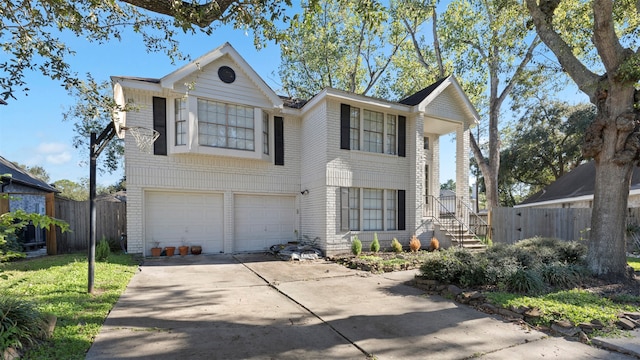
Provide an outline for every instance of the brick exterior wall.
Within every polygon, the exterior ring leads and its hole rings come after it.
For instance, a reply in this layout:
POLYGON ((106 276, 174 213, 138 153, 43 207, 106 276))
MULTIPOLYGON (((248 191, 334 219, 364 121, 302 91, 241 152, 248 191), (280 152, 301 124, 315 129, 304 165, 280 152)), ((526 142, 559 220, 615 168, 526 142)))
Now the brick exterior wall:
MULTIPOLYGON (((145 238, 145 191, 215 193, 223 196, 224 250, 229 253, 234 248, 235 232, 235 201, 237 195, 275 195, 295 197, 295 232, 298 239, 312 241, 328 255, 349 251, 352 237, 357 234, 367 248, 374 235, 373 231, 341 231, 341 187, 369 188, 406 191, 406 230, 377 232, 382 248, 388 247, 394 237, 407 246, 412 233, 417 235, 426 245, 433 234, 433 227, 423 219, 425 192, 425 163, 430 165, 429 192, 435 196, 439 190, 439 136, 430 133, 430 151, 423 150, 424 115, 402 105, 389 109, 389 103, 355 97, 337 99, 328 95, 300 110, 277 109, 243 71, 237 71, 237 82, 232 86, 221 84, 215 73, 219 65, 240 68, 231 58, 223 57, 182 81, 176 82, 171 90, 165 89, 154 91, 125 88, 125 98, 135 104, 138 109, 127 113, 127 126, 152 127, 152 96, 167 98, 168 156, 159 156, 139 152, 131 135, 125 137, 125 172, 127 180, 127 227, 129 252, 146 253, 150 240, 145 238), (231 152, 197 145, 197 117, 192 113, 189 118, 191 146, 174 146, 174 100, 188 93, 188 103, 193 105, 195 97, 249 105, 270 114, 270 155, 262 157, 261 122, 256 115, 255 142, 256 152, 244 159, 236 149, 231 152), (344 102, 365 109, 406 116, 406 157, 340 149, 340 105, 344 102), (284 166, 273 165, 273 116, 282 116, 284 120, 284 166)), ((457 184, 468 184, 468 157, 457 164, 457 184)), ((447 98, 434 103, 432 112, 451 114, 451 102, 447 98)), ((458 136, 467 140, 458 144, 457 154, 468 154, 468 128, 461 128, 458 136)), ((455 109, 453 116, 462 115, 455 109)))

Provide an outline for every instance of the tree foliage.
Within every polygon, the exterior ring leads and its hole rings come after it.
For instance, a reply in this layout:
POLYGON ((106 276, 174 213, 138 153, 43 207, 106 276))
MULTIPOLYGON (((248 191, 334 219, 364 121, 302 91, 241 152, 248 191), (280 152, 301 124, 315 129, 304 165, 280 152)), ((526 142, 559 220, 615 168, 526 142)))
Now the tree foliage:
POLYGON ((540 99, 538 103, 532 103, 522 117, 506 129, 505 141, 506 145, 501 152, 501 166, 499 178, 499 186, 501 197, 501 203, 508 206, 513 206, 528 196, 540 190, 582 163, 586 159, 582 156, 581 149, 585 131, 595 116, 595 108, 587 104, 572 106, 562 102, 540 99))
POLYGON ((338 0, 329 0, 315 3, 303 2, 303 11, 300 17, 294 18, 287 29, 283 30, 286 35, 280 44, 282 59, 279 69, 279 75, 283 88, 290 96, 307 99, 313 96, 326 87, 330 87, 361 94, 378 93, 376 85, 386 71, 405 36, 399 24, 395 23, 390 15, 389 10, 376 1, 338 0))
MULTIPOLYGON (((134 109, 133 105, 127 104, 123 107, 117 104, 114 99, 110 83, 106 82, 97 83, 89 73, 86 80, 79 81, 70 92, 76 99, 76 103, 69 108, 63 115, 63 121, 73 121, 76 134, 73 139, 73 146, 89 157, 90 134, 95 133, 99 135, 112 120, 113 113, 117 111, 125 111, 134 109)), ((98 170, 112 172, 118 168, 124 153, 123 139, 115 138, 107 144, 103 151, 104 155, 100 159, 98 170)))
POLYGON ((76 53, 71 46, 59 38, 69 34, 96 43, 103 43, 112 40, 120 40, 125 30, 131 29, 140 36, 148 51, 164 52, 173 60, 181 60, 185 58, 180 52, 176 36, 182 33, 204 32, 211 35, 216 27, 222 24, 231 24, 236 28, 253 30, 255 45, 261 44, 266 39, 278 39, 282 34, 276 30, 276 20, 286 21, 288 17, 285 12, 291 5, 290 0, 280 1, 269 0, 265 1, 251 0, 246 1, 226 0, 203 2, 199 1, 143 0, 104 1, 90 0, 69 1, 45 0, 5 0, 0 10, 0 48, 6 55, 0 62, 0 99, 14 98, 17 91, 29 91, 25 78, 25 72, 34 71, 59 82, 69 89, 79 84, 79 77, 69 65, 69 58, 76 53))

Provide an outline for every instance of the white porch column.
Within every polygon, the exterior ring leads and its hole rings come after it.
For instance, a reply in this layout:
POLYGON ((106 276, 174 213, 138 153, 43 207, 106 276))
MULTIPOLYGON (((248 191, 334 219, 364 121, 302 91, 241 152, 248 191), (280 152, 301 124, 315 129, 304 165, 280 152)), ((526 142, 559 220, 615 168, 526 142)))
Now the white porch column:
POLYGON ((421 226, 421 220, 424 215, 425 205, 425 170, 426 158, 424 150, 424 114, 420 113, 416 117, 414 127, 410 127, 408 122, 407 130, 411 129, 414 139, 407 138, 407 155, 414 154, 414 162, 411 167, 410 176, 412 180, 408 184, 415 189, 408 189, 406 202, 407 206, 407 230, 414 229, 418 238, 424 230, 421 226), (416 194, 411 199, 411 193, 416 194))
MULTIPOLYGON (((469 153, 470 149, 469 128, 468 124, 465 123, 457 127, 456 132, 456 198, 467 204, 469 203, 469 168, 470 164, 469 153)), ((466 211, 458 209, 459 216, 466 214, 466 211)))

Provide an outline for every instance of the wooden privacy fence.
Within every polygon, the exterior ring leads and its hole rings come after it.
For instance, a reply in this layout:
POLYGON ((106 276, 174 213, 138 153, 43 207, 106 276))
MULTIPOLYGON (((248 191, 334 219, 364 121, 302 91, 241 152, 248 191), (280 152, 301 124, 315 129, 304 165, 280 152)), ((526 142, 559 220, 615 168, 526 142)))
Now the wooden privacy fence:
MULTIPOLYGON (((55 203, 55 217, 68 222, 70 231, 63 233, 58 229, 57 232, 57 253, 65 253, 88 249, 90 226, 89 221, 90 214, 89 201, 76 201, 56 198, 55 203)), ((100 241, 103 237, 113 240, 118 240, 122 234, 126 234, 126 203, 122 202, 116 202, 100 201, 96 203, 96 228, 97 240, 100 241)))
MULTIPOLYGON (((573 240, 588 239, 592 212, 592 208, 511 208, 501 207, 492 210, 490 216, 493 242, 511 244, 523 239, 531 238, 535 236, 550 237, 566 240, 573 240)), ((629 208, 627 214, 627 223, 640 223, 640 208, 629 208)))

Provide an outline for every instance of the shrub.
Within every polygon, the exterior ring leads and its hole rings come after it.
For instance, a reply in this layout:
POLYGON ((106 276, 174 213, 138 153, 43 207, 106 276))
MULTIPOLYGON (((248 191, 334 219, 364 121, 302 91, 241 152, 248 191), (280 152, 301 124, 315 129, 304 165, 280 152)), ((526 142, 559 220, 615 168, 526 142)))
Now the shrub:
POLYGON ((101 261, 106 261, 108 258, 111 252, 109 243, 104 236, 98 243, 96 247, 96 251, 95 256, 96 260, 101 261))
POLYGON ((357 256, 360 255, 360 254, 362 250, 362 244, 360 240, 359 240, 357 236, 355 236, 352 241, 351 248, 352 253, 357 256))
POLYGON ((21 349, 26 345, 32 345, 39 339, 43 339, 45 335, 45 322, 43 317, 37 310, 34 304, 28 301, 5 295, 0 297, 0 354, 4 353, 4 350, 10 347, 21 349))
POLYGON ((543 280, 539 272, 534 269, 526 269, 520 268, 509 277, 505 283, 507 291, 526 294, 531 294, 533 295, 542 293, 544 289, 544 285, 543 280))
POLYGON ((417 238, 415 234, 413 235, 412 236, 409 245, 410 248, 412 252, 417 252, 419 249, 420 251, 421 245, 420 240, 417 238))
POLYGON ((548 283, 549 285, 564 289, 571 289, 579 284, 582 276, 583 271, 577 266, 568 264, 555 262, 557 263, 548 264, 542 267, 540 271, 544 282, 548 283))
POLYGON ((558 252, 559 256, 558 261, 565 262, 571 264, 584 264, 587 252, 587 248, 585 244, 574 241, 568 242, 562 242, 559 247, 558 252))
POLYGON ((402 245, 401 245, 397 239, 398 238, 393 238, 391 245, 392 251, 393 251, 397 253, 402 253, 403 249, 402 245))
POLYGON ((378 238, 377 233, 374 233, 374 237, 373 241, 370 246, 370 251, 374 252, 378 252, 380 250, 380 246, 378 238))
POLYGON ((433 237, 432 238, 430 242, 429 249, 430 251, 434 251, 439 250, 439 242, 437 238, 433 237))

